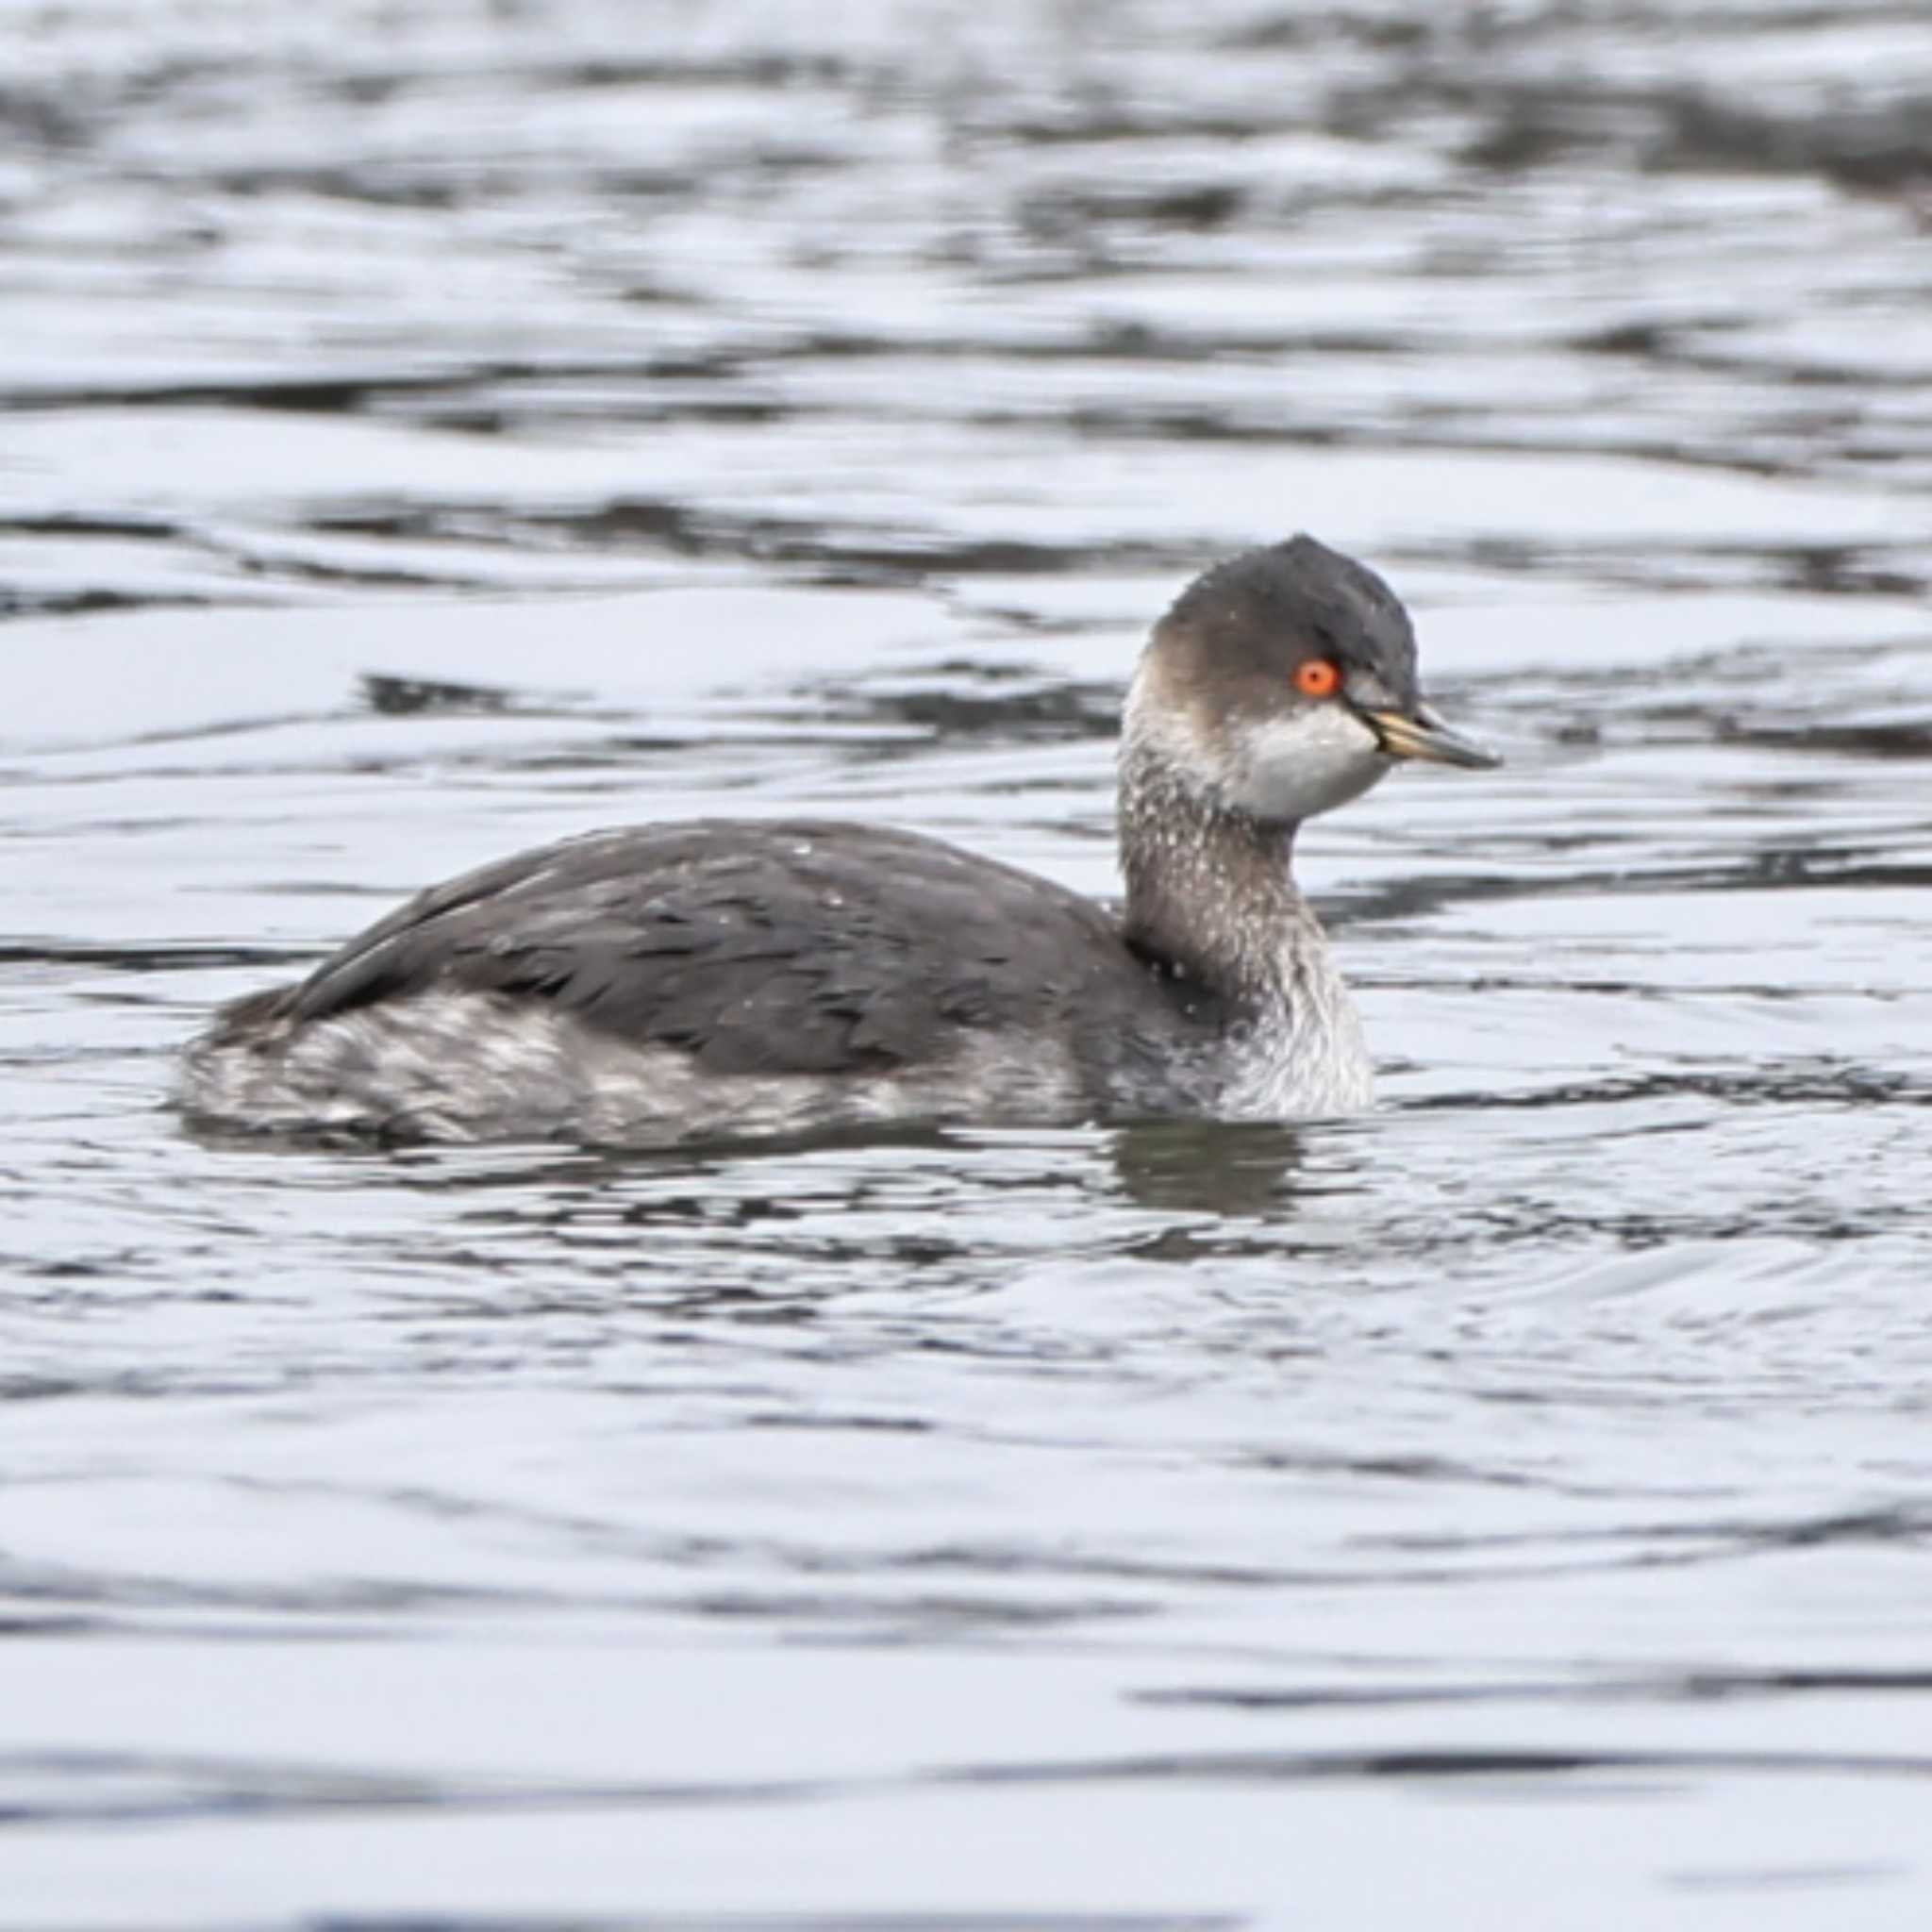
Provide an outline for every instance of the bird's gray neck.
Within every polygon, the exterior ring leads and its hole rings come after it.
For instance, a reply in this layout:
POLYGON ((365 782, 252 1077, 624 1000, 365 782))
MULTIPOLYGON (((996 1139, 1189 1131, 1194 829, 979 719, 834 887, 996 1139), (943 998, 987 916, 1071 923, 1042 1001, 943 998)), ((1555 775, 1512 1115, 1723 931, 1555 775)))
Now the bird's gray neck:
POLYGON ((1123 746, 1118 810, 1122 861, 1126 884, 1125 936, 1137 950, 1203 986, 1241 1015, 1285 1004, 1309 955, 1326 956, 1321 929, 1293 882, 1291 869, 1295 825, 1267 823, 1218 806, 1188 778, 1169 750, 1131 731, 1123 746))
POLYGON ((1373 1075, 1354 1008, 1315 916, 1292 882, 1291 865, 1295 825, 1265 822, 1218 806, 1189 774, 1203 770, 1197 747, 1173 747, 1156 731, 1138 729, 1132 705, 1123 747, 1119 806, 1121 849, 1127 889, 1124 931, 1128 943, 1170 977, 1200 986, 1208 996, 1225 1055, 1216 1064, 1213 1109, 1226 1118, 1283 1119, 1359 1111, 1373 1101, 1373 1075))

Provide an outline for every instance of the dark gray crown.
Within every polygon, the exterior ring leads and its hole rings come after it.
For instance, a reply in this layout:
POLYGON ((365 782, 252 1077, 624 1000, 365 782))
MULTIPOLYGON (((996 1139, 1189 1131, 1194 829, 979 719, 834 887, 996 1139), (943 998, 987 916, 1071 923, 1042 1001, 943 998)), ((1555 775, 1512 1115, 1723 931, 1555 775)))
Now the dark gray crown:
POLYGON ((1311 657, 1332 657, 1345 668, 1374 674, 1394 702, 1407 706, 1418 700, 1415 640, 1411 622, 1401 601, 1376 573, 1304 534, 1284 542, 1244 553, 1206 572, 1180 594, 1162 622, 1161 630, 1188 638, 1197 667, 1237 680, 1259 673, 1273 679, 1291 676, 1294 666, 1311 657))

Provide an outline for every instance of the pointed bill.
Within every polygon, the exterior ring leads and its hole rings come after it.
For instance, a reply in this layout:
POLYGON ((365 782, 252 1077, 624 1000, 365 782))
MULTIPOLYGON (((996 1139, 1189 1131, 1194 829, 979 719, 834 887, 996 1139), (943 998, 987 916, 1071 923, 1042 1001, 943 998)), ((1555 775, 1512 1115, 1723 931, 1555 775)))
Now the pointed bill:
POLYGON ((1427 705, 1418 705, 1412 712, 1391 709, 1365 709, 1361 715, 1376 735, 1382 751, 1392 758, 1431 761, 1469 769, 1492 769, 1503 763, 1499 757, 1451 728, 1427 705))

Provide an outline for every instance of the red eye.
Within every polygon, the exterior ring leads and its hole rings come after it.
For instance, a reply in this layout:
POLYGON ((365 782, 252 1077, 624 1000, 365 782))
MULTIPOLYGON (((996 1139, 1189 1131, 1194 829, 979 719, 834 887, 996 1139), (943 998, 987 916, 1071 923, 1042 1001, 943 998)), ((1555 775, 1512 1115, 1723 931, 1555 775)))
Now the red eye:
POLYGON ((1341 676, 1339 667, 1330 659, 1311 658, 1299 665, 1293 675, 1297 689, 1306 696, 1318 699, 1332 696, 1341 688, 1341 676))

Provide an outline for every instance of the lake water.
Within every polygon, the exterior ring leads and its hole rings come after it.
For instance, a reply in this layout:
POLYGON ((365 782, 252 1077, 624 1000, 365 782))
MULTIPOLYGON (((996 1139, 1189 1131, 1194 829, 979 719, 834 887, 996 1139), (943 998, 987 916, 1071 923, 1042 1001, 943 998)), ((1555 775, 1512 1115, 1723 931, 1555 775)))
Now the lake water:
POLYGON ((36 1932, 1230 1932, 1241 1927, 1922 1928, 1932 1919, 1932 11, 1908 0, 1101 5, 413 0, 5 0, 0 6, 0 830, 7 864, 0 1182, 0 1925, 36 1932), (613 1158, 556 1148, 357 1156, 197 1144, 162 1107, 174 1052, 216 1001, 291 974, 417 884, 573 829, 663 815, 808 812, 893 820, 1108 892, 1112 713, 1143 625, 1207 560, 1304 526, 1377 565, 1410 601, 1443 708, 1509 754, 1494 774, 1405 774, 1302 841, 1384 1074, 1374 1117, 1298 1131, 1174 1124, 613 1158))

